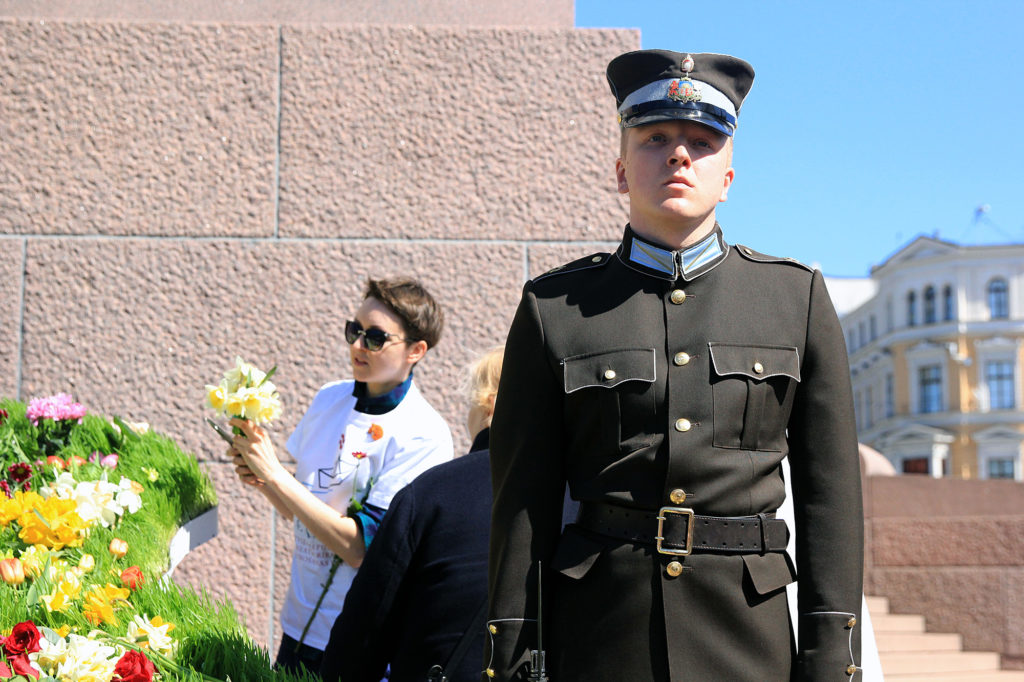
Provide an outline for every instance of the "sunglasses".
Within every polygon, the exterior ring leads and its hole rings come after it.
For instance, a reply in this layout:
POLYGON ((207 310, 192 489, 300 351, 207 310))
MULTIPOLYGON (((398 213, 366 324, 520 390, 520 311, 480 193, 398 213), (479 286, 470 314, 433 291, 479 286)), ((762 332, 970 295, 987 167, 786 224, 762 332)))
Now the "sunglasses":
POLYGON ((359 322, 351 320, 345 322, 345 336, 346 340, 350 345, 354 345, 360 336, 362 336, 364 345, 367 350, 373 352, 381 350, 391 339, 399 341, 405 340, 404 338, 375 327, 364 329, 359 322))

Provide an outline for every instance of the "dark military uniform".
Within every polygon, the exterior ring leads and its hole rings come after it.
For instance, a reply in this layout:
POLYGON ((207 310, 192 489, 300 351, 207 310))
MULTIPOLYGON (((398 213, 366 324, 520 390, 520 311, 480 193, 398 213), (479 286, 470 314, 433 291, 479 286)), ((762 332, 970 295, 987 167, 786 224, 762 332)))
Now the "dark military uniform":
POLYGON ((714 233, 685 251, 673 252, 642 240, 629 227, 617 252, 586 257, 528 282, 510 331, 492 430, 492 472, 495 495, 491 530, 489 643, 485 661, 492 678, 516 679, 536 642, 536 564, 544 562, 544 645, 553 681, 857 680, 863 529, 858 455, 844 338, 821 274, 798 263, 726 244, 717 225, 714 233), (772 516, 785 497, 780 462, 789 456, 797 531, 796 576, 784 551, 785 531, 772 516), (800 653, 794 653, 784 586, 799 575, 800 653), (581 505, 579 522, 559 532, 564 482, 581 505))

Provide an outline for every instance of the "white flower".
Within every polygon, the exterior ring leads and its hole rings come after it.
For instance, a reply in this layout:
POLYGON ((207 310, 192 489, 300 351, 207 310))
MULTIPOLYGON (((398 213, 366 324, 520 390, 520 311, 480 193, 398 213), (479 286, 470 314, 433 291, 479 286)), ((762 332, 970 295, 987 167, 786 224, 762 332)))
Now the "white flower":
POLYGON ((254 366, 243 361, 241 357, 236 356, 235 361, 235 367, 229 370, 225 373, 224 378, 228 385, 228 393, 234 393, 240 388, 244 387, 257 386, 265 379, 266 374, 254 366))
POLYGON ((129 513, 135 513, 141 508, 142 502, 140 494, 142 489, 140 485, 132 480, 122 476, 119 482, 118 489, 115 500, 117 504, 121 506, 122 510, 120 513, 123 514, 125 510, 129 513))
POLYGON ((57 666, 65 661, 67 657, 68 642, 62 638, 55 642, 50 642, 45 636, 39 639, 40 650, 29 654, 30 661, 36 664, 42 671, 48 674, 52 674, 57 666))
POLYGON ((64 682, 105 682, 111 678, 120 655, 116 648, 93 639, 74 634, 68 634, 67 645, 63 659, 58 664, 52 676, 64 682))
POLYGON ((172 657, 177 645, 169 635, 169 631, 174 627, 171 623, 167 623, 158 618, 149 620, 147 614, 133 616, 132 621, 128 624, 126 636, 129 641, 139 643, 159 653, 172 657))

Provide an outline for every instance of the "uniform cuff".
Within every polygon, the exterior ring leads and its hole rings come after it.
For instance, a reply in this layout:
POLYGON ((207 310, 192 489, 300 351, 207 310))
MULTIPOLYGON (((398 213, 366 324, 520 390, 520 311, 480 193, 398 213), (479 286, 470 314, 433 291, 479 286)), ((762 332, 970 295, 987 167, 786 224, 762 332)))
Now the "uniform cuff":
POLYGON ((800 615, 798 638, 800 647, 796 668, 797 673, 794 679, 800 682, 816 682, 822 680, 835 680, 845 682, 861 682, 860 653, 860 630, 858 614, 851 612, 814 612, 800 615))

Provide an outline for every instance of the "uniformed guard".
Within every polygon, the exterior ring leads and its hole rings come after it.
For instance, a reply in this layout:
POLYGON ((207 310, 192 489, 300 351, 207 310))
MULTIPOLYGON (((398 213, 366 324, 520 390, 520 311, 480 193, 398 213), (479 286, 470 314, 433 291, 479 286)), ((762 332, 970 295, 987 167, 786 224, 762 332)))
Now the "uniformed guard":
POLYGON ((731 154, 740 106, 754 80, 752 66, 734 56, 646 50, 619 55, 606 69, 622 132, 621 156, 615 164, 618 189, 630 197, 629 224, 615 253, 590 255, 528 282, 509 334, 492 432, 493 507, 490 561, 490 606, 485 675, 499 680, 526 679, 536 641, 536 619, 542 615, 547 668, 553 682, 858 680, 863 532, 859 465, 845 342, 820 271, 727 242, 714 212, 732 184, 731 154), (781 461, 789 457, 797 539, 795 568, 785 552, 789 529, 775 514, 785 497, 781 461), (784 587, 799 579, 799 652, 794 645, 784 587), (559 532, 564 483, 582 506, 576 523, 559 532), (537 562, 545 568, 543 614, 536 612, 537 562))

